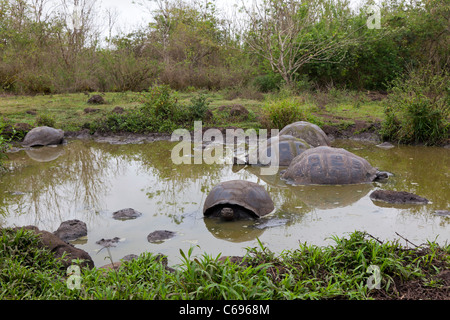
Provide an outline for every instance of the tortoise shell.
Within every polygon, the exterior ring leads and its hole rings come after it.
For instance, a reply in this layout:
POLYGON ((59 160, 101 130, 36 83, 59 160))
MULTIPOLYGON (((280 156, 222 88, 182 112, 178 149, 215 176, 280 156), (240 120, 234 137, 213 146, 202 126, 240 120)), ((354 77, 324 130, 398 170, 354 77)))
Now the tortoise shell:
POLYGON ((248 210, 253 213, 257 217, 261 217, 271 213, 274 209, 274 205, 269 193, 260 185, 249 181, 241 180, 233 180, 229 181, 223 182, 215 186, 208 195, 205 201, 203 209, 203 214, 208 217, 212 212, 214 207, 226 204, 236 205, 248 210))
POLYGON ((263 151, 263 155, 267 155, 270 159, 273 151, 275 150, 279 162, 278 163, 279 166, 289 166, 293 159, 300 154, 311 147, 309 144, 302 139, 298 138, 288 135, 284 135, 271 138, 267 146, 263 151), (278 153, 272 146, 278 142, 278 153))
POLYGON ((287 170, 283 173, 282 178, 294 184, 306 185, 311 184, 337 185, 350 184, 354 184, 372 182, 376 177, 377 170, 370 165, 368 161, 344 149, 323 146, 315 148, 309 149, 298 156, 294 158, 287 170))
POLYGON ((318 126, 314 124, 304 121, 300 121, 293 123, 286 126, 279 132, 279 135, 290 135, 302 139, 306 142, 312 147, 325 146, 330 146, 330 142, 329 139, 323 130, 318 126))
POLYGON ((272 152, 275 151, 275 155, 278 160, 278 166, 288 166, 294 158, 300 154, 304 151, 312 147, 302 139, 297 138, 289 135, 282 135, 273 137, 267 140, 267 144, 265 148, 261 149, 261 155, 259 149, 254 150, 247 158, 247 164, 269 165, 269 164, 273 165, 272 152), (274 144, 278 144, 278 150, 273 148, 274 144))

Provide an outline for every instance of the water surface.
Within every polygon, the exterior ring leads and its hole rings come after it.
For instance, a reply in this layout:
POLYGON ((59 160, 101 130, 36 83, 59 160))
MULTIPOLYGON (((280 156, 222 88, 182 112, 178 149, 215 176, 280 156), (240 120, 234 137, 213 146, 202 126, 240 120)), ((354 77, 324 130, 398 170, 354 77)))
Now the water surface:
POLYGON ((7 165, 12 171, 0 178, 0 226, 35 225, 44 230, 55 231, 63 220, 76 219, 84 221, 88 227, 88 236, 75 242, 76 246, 87 251, 98 266, 109 263, 106 250, 98 251, 101 247, 95 243, 99 240, 117 237, 123 238, 111 252, 115 261, 128 254, 139 254, 146 251, 167 254, 172 265, 180 262, 179 250, 187 251, 194 245, 196 254, 225 255, 242 255, 248 247, 258 246, 258 239, 274 252, 296 249, 300 242, 321 245, 333 245, 332 236, 344 236, 356 230, 365 231, 382 241, 399 239, 398 234, 418 245, 432 239, 444 244, 450 240, 450 217, 436 215, 434 210, 449 210, 450 190, 450 150, 436 147, 398 146, 388 150, 380 149, 373 144, 350 141, 337 141, 333 143, 365 158, 374 166, 395 174, 387 182, 345 186, 290 186, 277 176, 261 176, 259 168, 223 164, 205 165, 175 165, 169 160, 174 143, 163 141, 141 144, 123 145, 74 140, 63 146, 41 148, 10 153, 7 165), (265 187, 272 197, 276 208, 267 218, 274 223, 268 228, 258 228, 258 224, 247 221, 224 223, 202 217, 204 199, 215 184, 231 179, 243 179, 259 183, 265 187), (371 202, 369 194, 378 188, 412 192, 429 199, 431 203, 427 205, 393 206, 371 202), (118 221, 112 218, 113 211, 131 207, 144 214, 135 220, 118 221), (168 230, 177 232, 176 237, 161 243, 149 243, 146 235, 156 230, 168 230))

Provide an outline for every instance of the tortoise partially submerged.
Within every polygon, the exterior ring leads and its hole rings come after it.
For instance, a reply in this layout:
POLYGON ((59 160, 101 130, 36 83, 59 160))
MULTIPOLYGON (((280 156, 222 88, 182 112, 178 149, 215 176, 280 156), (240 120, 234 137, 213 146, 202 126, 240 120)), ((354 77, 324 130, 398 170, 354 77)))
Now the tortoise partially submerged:
POLYGON ((328 137, 324 131, 318 126, 309 122, 305 121, 299 121, 290 124, 284 127, 279 133, 280 136, 285 135, 290 135, 302 139, 307 142, 310 146, 314 147, 323 146, 330 146, 330 141, 328 137))
POLYGON ((293 160, 287 170, 283 173, 282 178, 293 184, 306 185, 312 184, 323 185, 338 185, 367 183, 379 179, 387 178, 388 174, 385 172, 381 172, 371 166, 367 160, 352 153, 344 149, 322 146, 307 150, 295 158, 293 160))
POLYGON ((231 180, 219 184, 214 187, 208 195, 204 203, 203 212, 204 216, 220 218, 227 221, 246 219, 257 219, 270 213, 274 210, 274 204, 269 194, 262 186, 250 181, 238 180, 231 180))
POLYGON ((273 162, 276 158, 279 166, 288 166, 295 157, 311 147, 307 142, 302 139, 294 137, 290 135, 278 135, 280 136, 275 136, 267 140, 267 145, 261 150, 258 148, 248 155, 246 160, 246 164, 269 165, 269 164, 273 165, 273 162), (254 161, 255 158, 258 161, 254 161))

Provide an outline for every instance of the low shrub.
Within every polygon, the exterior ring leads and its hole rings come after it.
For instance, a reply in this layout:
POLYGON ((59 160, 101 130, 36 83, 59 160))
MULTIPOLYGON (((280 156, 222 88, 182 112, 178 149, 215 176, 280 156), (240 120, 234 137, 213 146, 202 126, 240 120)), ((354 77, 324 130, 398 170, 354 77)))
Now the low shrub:
POLYGON ((56 122, 53 116, 47 113, 46 114, 42 114, 37 117, 35 122, 36 126, 43 126, 54 127, 56 122))
POLYGON ((385 120, 382 125, 381 134, 384 139, 396 141, 403 143, 424 143, 429 145, 433 145, 443 143, 449 138, 450 96, 450 78, 447 72, 434 74, 429 70, 423 69, 411 71, 407 78, 399 78, 393 81, 390 94, 385 103, 385 120))
POLYGON ((311 114, 309 108, 303 104, 295 98, 286 98, 281 100, 270 100, 263 106, 262 115, 260 119, 261 125, 267 129, 281 129, 287 125, 297 121, 307 121, 318 124, 319 121, 311 114))
POLYGON ((280 75, 276 74, 266 74, 268 75, 263 75, 256 77, 253 81, 253 85, 261 92, 266 93, 275 91, 279 89, 282 83, 282 78, 280 75))
POLYGON ((194 97, 190 100, 191 104, 188 107, 188 111, 191 119, 195 121, 196 120, 203 120, 209 108, 209 103, 207 100, 207 96, 203 94, 199 94, 199 95, 194 97))

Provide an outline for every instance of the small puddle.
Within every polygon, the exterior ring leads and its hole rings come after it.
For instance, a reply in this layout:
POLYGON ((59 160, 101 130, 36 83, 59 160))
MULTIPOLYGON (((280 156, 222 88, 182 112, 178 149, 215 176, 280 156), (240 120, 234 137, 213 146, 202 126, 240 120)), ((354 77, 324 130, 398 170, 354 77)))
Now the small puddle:
POLYGON ((333 245, 332 236, 344 236, 356 230, 365 231, 383 241, 398 239, 397 233, 418 245, 432 239, 444 244, 450 240, 449 216, 435 214, 435 210, 449 210, 450 190, 450 149, 414 146, 399 146, 386 150, 369 143, 349 141, 335 141, 334 146, 342 147, 366 159, 375 167, 395 174, 387 182, 345 186, 289 186, 277 176, 262 176, 258 167, 231 166, 226 164, 176 165, 171 162, 171 151, 175 144, 167 141, 128 145, 119 145, 89 141, 72 140, 66 145, 10 153, 5 164, 13 170, 0 178, 0 225, 4 227, 34 225, 44 230, 55 231, 62 221, 73 219, 83 220, 88 225, 88 235, 72 243, 90 254, 97 266, 110 263, 106 250, 102 250, 96 241, 118 237, 122 240, 109 250, 116 261, 129 254, 138 254, 148 251, 168 255, 170 264, 181 263, 179 250, 188 251, 190 247, 195 246, 194 254, 227 255, 243 255, 248 247, 259 247, 258 239, 273 252, 297 249, 299 243, 333 245), (275 204, 275 212, 258 222, 242 221, 228 223, 203 218, 202 211, 204 200, 211 189, 220 182, 233 179, 243 179, 261 184, 268 190, 275 204), (378 188, 412 192, 431 200, 429 205, 393 206, 371 202, 369 194, 378 188), (147 235, 156 230, 172 230, 177 234, 168 240, 154 243, 147 241, 147 235), (138 218, 129 220, 114 220, 112 213, 125 208, 132 208, 142 213, 138 218))

